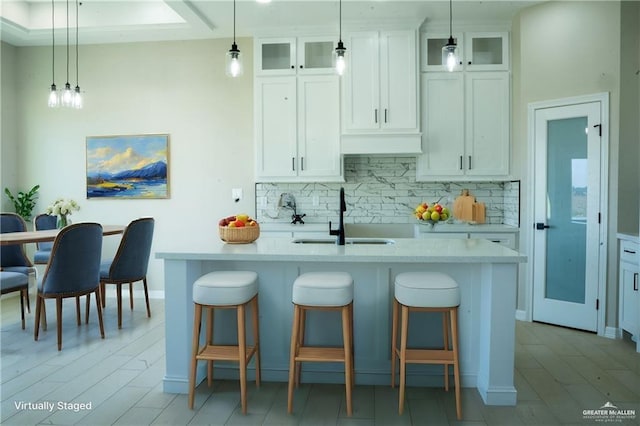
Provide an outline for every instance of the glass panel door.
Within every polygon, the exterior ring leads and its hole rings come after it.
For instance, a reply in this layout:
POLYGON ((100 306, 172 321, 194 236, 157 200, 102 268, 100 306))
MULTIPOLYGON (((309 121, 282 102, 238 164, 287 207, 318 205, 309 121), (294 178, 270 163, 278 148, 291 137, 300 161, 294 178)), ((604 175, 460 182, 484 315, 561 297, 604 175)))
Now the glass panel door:
POLYGON ((586 225, 586 214, 588 186, 587 181, 587 116, 548 121, 547 150, 547 223, 546 284, 545 297, 553 299, 577 303, 585 303, 586 225))

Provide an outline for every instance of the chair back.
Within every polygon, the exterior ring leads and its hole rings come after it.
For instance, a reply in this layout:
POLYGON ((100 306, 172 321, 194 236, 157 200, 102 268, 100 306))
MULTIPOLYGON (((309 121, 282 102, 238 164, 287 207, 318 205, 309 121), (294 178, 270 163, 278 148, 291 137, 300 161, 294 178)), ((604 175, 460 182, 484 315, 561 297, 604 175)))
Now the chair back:
MULTIPOLYGON (((14 244, 10 245, 0 245, 0 267, 12 267, 17 266, 32 267, 32 264, 25 252, 23 244, 14 244)), ((26 232, 26 223, 19 215, 12 213, 0 213, 0 233, 19 232, 26 232)))
POLYGON ((109 272, 109 278, 115 280, 140 280, 146 276, 149 261, 154 229, 154 218, 141 218, 131 222, 125 230, 117 252, 111 264, 109 272))
MULTIPOLYGON (((36 231, 41 230, 49 230, 57 228, 57 216, 47 214, 43 213, 38 215, 34 219, 34 228, 36 231)), ((51 250, 54 242, 40 242, 36 244, 38 250, 51 250)))
POLYGON ((84 292, 94 289, 99 286, 103 234, 101 225, 97 223, 78 223, 63 228, 54 240, 51 256, 41 283, 41 291, 44 295, 51 294, 84 292))

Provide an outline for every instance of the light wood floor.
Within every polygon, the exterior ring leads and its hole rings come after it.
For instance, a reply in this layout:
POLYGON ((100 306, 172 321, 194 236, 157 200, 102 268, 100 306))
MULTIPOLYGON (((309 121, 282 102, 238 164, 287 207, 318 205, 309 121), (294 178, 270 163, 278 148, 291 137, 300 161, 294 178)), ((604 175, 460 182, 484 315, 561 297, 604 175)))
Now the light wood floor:
POLYGON ((54 304, 48 304, 49 331, 41 332, 39 342, 33 340, 34 305, 28 317, 27 330, 21 331, 17 298, 8 297, 1 300, 1 425, 111 425, 147 425, 151 424, 194 425, 440 425, 456 424, 477 425, 519 425, 596 424, 595 420, 585 419, 582 410, 597 409, 610 402, 622 410, 635 410, 637 418, 619 423, 640 425, 640 357, 629 340, 612 340, 585 333, 542 324, 518 322, 515 379, 518 392, 517 407, 485 407, 474 388, 462 389, 464 422, 456 422, 454 394, 437 388, 407 388, 408 408, 400 418, 397 414, 397 390, 386 386, 355 386, 353 416, 348 418, 345 411, 343 386, 302 384, 295 396, 295 415, 286 414, 286 383, 264 383, 259 390, 249 383, 248 415, 244 416, 239 411, 239 384, 235 381, 215 382, 211 389, 204 383, 197 388, 195 410, 188 410, 186 396, 162 393, 162 379, 164 372, 164 317, 163 300, 152 300, 152 318, 146 318, 143 300, 137 299, 134 311, 124 309, 122 330, 118 330, 114 299, 108 299, 105 314, 106 340, 100 340, 94 304, 89 325, 76 326, 73 300, 64 304, 63 349, 58 353, 56 343, 54 304), (18 402, 44 402, 91 403, 91 409, 73 411, 74 406, 56 407, 50 412, 43 409, 17 409, 18 402))

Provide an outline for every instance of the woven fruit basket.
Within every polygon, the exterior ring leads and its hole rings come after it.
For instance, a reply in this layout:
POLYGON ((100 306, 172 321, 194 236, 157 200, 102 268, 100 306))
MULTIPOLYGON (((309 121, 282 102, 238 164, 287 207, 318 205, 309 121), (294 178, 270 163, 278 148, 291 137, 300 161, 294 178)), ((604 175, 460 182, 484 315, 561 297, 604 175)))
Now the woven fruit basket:
POLYGON ((260 233, 260 229, 258 224, 253 226, 235 227, 223 226, 219 226, 219 235, 222 241, 227 243, 238 244, 242 244, 251 243, 258 239, 260 233))

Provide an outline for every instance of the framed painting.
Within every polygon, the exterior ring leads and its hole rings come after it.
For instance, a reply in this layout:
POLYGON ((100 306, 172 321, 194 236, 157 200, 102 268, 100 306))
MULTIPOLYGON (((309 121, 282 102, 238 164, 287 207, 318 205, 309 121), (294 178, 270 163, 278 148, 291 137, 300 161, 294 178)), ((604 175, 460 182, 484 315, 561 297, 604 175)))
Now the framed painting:
POLYGON ((87 165, 86 180, 86 190, 87 198, 117 198, 156 199, 169 198, 169 177, 168 172, 169 134, 154 134, 152 135, 106 136, 91 136, 86 138, 86 161, 87 165))

